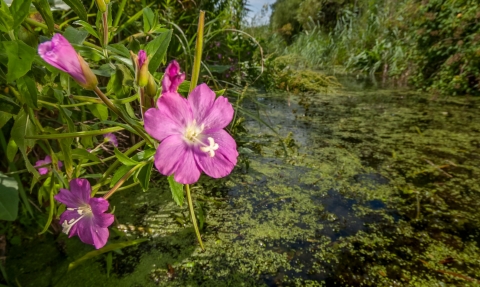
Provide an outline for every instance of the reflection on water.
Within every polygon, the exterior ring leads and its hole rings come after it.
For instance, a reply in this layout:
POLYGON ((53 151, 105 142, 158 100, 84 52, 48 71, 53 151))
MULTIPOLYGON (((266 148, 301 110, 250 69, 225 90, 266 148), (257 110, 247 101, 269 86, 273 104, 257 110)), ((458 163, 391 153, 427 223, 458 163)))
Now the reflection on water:
POLYGON ((207 251, 203 253, 197 247, 186 206, 178 207, 173 203, 165 179, 160 179, 154 188, 146 193, 136 190, 115 194, 111 204, 122 206, 116 211, 118 231, 113 231, 113 241, 144 237, 152 238, 149 242, 114 253, 110 279, 105 276, 107 267, 103 256, 89 261, 66 275, 64 265, 92 249, 72 239, 58 238, 56 242, 47 237, 29 246, 15 249, 7 261, 7 269, 12 274, 23 274, 22 286, 144 286, 399 286, 474 286, 480 281, 480 213, 480 143, 479 98, 432 98, 428 95, 397 89, 383 89, 347 78, 345 90, 333 95, 309 95, 263 94, 257 99, 266 106, 261 113, 263 119, 280 133, 275 134, 262 124, 247 118, 246 125, 248 132, 241 136, 240 151, 245 159, 228 179, 214 180, 203 178, 193 189, 200 221, 207 251), (53 254, 48 266, 41 264, 41 259, 26 264, 24 259, 38 253, 38 243, 53 254), (59 243, 66 245, 63 251, 56 249, 59 243))

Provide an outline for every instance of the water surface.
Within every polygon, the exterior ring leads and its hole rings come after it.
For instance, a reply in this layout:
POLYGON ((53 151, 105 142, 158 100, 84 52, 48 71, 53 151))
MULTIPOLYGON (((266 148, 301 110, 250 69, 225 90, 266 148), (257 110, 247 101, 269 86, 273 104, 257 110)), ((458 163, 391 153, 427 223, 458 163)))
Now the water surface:
MULTIPOLYGON (((256 94, 262 119, 279 133, 274 133, 267 126, 247 117, 244 131, 238 138, 242 160, 230 177, 220 180, 202 179, 193 189, 201 222, 206 252, 201 252, 197 245, 186 206, 177 207, 173 202, 165 180, 155 180, 153 188, 144 194, 139 190, 123 191, 113 196, 111 205, 116 205, 116 228, 112 233, 112 242, 145 237, 150 241, 114 252, 110 274, 107 278, 107 255, 97 256, 66 274, 68 264, 94 248, 83 244, 77 238, 69 239, 62 235, 54 241, 50 234, 21 247, 11 247, 7 261, 7 271, 24 286, 462 286, 480 286, 480 182, 480 140, 479 99, 466 97, 436 98, 428 95, 397 88, 385 89, 348 79, 339 93, 318 95, 256 94)), ((245 107, 258 107, 253 101, 246 101, 245 107)))

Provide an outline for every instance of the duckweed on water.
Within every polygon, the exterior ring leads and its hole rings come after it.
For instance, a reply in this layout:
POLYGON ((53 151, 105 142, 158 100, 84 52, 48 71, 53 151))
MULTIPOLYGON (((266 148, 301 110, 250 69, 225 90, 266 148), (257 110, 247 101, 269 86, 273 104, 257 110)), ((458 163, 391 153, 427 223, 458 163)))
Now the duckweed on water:
POLYGON ((188 220, 187 206, 177 207, 170 197, 166 182, 160 181, 146 193, 136 190, 120 192, 112 198, 112 205, 130 205, 117 212, 117 230, 113 236, 116 241, 147 237, 148 242, 113 253, 110 277, 107 277, 107 254, 88 261, 66 274, 67 264, 89 251, 90 247, 61 236, 54 242, 49 236, 29 247, 10 251, 6 270, 24 286, 318 286, 480 286, 480 213, 480 122, 477 117, 480 98, 455 98, 431 99, 426 95, 399 90, 395 91, 354 87, 336 95, 290 96, 290 106, 283 95, 259 95, 259 100, 268 106, 264 114, 264 120, 279 129, 280 138, 256 122, 247 122, 249 142, 242 146, 246 159, 229 178, 217 181, 204 178, 194 189, 206 252, 200 252, 188 220))

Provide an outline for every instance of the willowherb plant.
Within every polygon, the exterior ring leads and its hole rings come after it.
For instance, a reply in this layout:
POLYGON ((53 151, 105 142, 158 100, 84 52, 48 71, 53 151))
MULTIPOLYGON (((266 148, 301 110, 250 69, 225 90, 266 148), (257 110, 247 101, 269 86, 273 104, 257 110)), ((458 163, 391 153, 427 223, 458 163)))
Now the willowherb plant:
MULTIPOLYGON (((80 20, 75 23, 83 27, 79 29, 69 26, 63 31, 56 26, 49 7, 42 1, 33 2, 46 23, 38 22, 28 16, 31 1, 14 0, 10 8, 2 1, 1 17, 8 20, 0 21, 0 31, 11 40, 0 42, 5 49, 6 61, 0 68, 0 83, 6 95, 0 95, 0 128, 12 119, 14 124, 9 134, 1 136, 11 169, 6 178, 21 183, 18 173, 28 172, 32 174, 31 190, 38 190, 38 199, 41 206, 48 202, 48 218, 41 233, 48 231, 55 218, 59 218, 63 231, 71 237, 78 235, 80 240, 98 249, 107 245, 109 234, 108 227, 114 222, 114 216, 109 209, 108 199, 126 183, 130 186, 140 185, 143 190, 148 189, 153 165, 164 175, 169 177, 168 181, 175 199, 182 204, 185 189, 193 225, 201 248, 204 248, 197 225, 189 185, 197 182, 202 171, 213 179, 229 175, 236 164, 238 155, 235 140, 225 129, 233 119, 234 111, 227 98, 222 96, 223 91, 216 93, 205 84, 196 85, 199 76, 203 42, 204 12, 200 12, 195 56, 191 81, 187 82, 176 60, 169 64, 164 75, 156 71, 166 62, 166 55, 173 30, 166 29, 155 21, 159 17, 149 8, 145 8, 135 17, 121 24, 122 4, 103 0, 96 0, 98 9, 96 28, 90 24, 86 11, 80 1, 69 1, 80 20), (124 28, 143 15, 144 31, 124 38, 131 39, 128 48, 122 39, 124 28), (29 29, 32 42, 26 43, 22 37, 24 26, 29 29), (40 158, 45 153, 45 158, 31 165, 29 155, 33 152, 40 158), (20 153, 25 170, 15 171, 19 158, 20 153), (191 91, 187 100, 179 93, 178 89, 191 91), (120 135, 130 137, 129 144, 121 140, 120 135), (115 6, 117 10, 113 21, 112 11, 115 6), (120 43, 111 43, 112 39, 120 39, 120 43), (110 187, 108 191, 100 192, 104 187, 110 187)), ((15 220, 18 212, 18 199, 21 198, 26 211, 33 214, 28 197, 21 187, 10 197, 0 199, 0 206, 4 206, 9 216, 0 219, 15 220)))

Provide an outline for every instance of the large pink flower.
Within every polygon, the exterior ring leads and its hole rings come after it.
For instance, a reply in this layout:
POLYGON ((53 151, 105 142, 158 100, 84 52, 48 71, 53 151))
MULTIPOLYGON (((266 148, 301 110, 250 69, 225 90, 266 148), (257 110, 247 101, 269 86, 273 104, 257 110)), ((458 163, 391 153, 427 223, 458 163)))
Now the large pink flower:
POLYGON ((73 179, 70 183, 70 191, 65 189, 60 189, 60 191, 55 197, 56 200, 66 205, 67 209, 61 214, 60 219, 64 233, 69 234, 69 237, 78 235, 81 241, 87 244, 94 245, 96 249, 103 247, 107 242, 109 235, 108 227, 113 223, 115 217, 111 214, 105 213, 109 206, 108 201, 102 198, 91 197, 91 186, 87 179, 73 179))
MULTIPOLYGON (((161 174, 168 175, 174 174, 175 180, 180 183, 189 184, 196 182, 199 178, 202 171, 214 178, 220 178, 229 174, 236 164, 238 155, 235 140, 223 129, 229 124, 233 117, 234 111, 232 106, 225 97, 221 96, 217 98, 214 92, 205 84, 198 85, 186 99, 177 94, 176 89, 181 82, 175 78, 169 77, 168 68, 166 75, 169 83, 163 83, 168 90, 164 90, 157 103, 157 108, 148 109, 145 115, 145 129, 153 137, 161 142, 155 156, 155 165, 161 174), (171 89, 173 83, 175 89, 171 89)), ((174 76, 179 76, 177 69, 174 76)))

